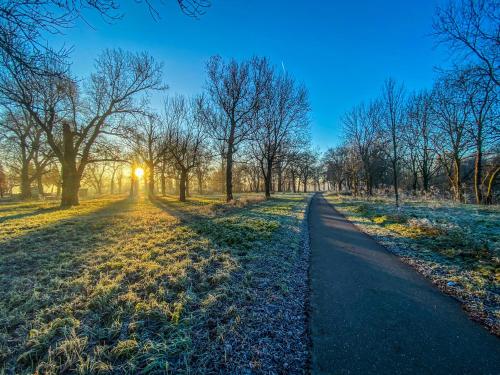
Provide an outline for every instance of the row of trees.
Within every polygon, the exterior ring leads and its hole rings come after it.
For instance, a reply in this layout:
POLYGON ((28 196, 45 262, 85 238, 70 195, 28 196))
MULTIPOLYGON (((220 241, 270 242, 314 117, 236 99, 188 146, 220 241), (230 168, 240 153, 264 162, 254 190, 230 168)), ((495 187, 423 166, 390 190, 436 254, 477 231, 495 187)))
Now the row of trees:
MULTIPOLYGON (((281 191, 286 171, 291 170, 294 181, 290 186, 295 189, 295 181, 302 175, 307 189, 308 171, 300 163, 304 158, 300 150, 307 146, 309 106, 306 89, 287 74, 275 69, 265 57, 239 62, 232 60, 227 62, 216 56, 207 61, 206 91, 193 98, 178 96, 166 97, 162 110, 156 111, 149 107, 146 97, 154 92, 164 92, 166 88, 162 81, 162 66, 146 53, 131 53, 120 50, 106 50, 96 60, 94 72, 86 79, 77 79, 60 68, 59 60, 47 56, 39 62, 42 66, 34 72, 7 55, 3 56, 4 68, 0 75, 0 104, 3 108, 0 129, 3 140, 3 154, 13 182, 17 180, 22 198, 30 198, 34 182, 42 193, 44 184, 61 188, 61 206, 67 207, 79 204, 78 193, 82 183, 101 193, 104 180, 108 177, 110 190, 114 192, 116 178, 121 189, 125 166, 133 170, 141 165, 146 170, 147 190, 151 196, 157 192, 157 182, 165 195, 168 180, 177 179, 180 200, 186 200, 189 180, 196 175, 200 191, 208 174, 219 158, 225 177, 225 184, 218 189, 225 191, 228 201, 233 199, 233 176, 235 161, 241 166, 240 174, 258 167, 258 179, 262 175, 265 194, 269 198, 275 178, 281 191)), ((133 193, 137 177, 131 172, 130 188, 133 193)), ((249 178, 258 190, 261 184, 249 178)))
POLYGON ((499 3, 493 0, 464 0, 460 2, 450 2, 445 8, 438 8, 434 26, 436 40, 441 44, 445 44, 455 58, 451 69, 442 70, 431 89, 410 93, 392 79, 386 81, 379 97, 368 103, 358 105, 345 115, 343 122, 344 129, 344 144, 331 150, 325 156, 328 180, 340 190, 345 185, 357 194, 363 184, 365 193, 372 196, 374 187, 391 185, 398 205, 400 185, 403 181, 405 190, 429 192, 432 187, 450 191, 452 198, 460 202, 465 202, 465 191, 471 191, 477 204, 492 203, 493 191, 500 168, 499 96, 498 63, 500 39, 499 35, 499 3))

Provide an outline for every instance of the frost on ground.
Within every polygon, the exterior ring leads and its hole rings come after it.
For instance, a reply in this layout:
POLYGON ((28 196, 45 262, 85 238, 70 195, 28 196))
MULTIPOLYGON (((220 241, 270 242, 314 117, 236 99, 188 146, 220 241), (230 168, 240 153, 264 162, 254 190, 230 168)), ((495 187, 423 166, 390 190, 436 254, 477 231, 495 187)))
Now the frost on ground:
POLYGON ((213 197, 196 197, 185 203, 176 202, 174 198, 134 201, 113 197, 84 201, 80 207, 64 210, 57 209, 55 202, 0 203, 0 373, 12 374, 37 372, 47 374, 78 373, 228 373, 235 374, 258 373, 305 373, 307 357, 305 305, 307 293, 307 249, 304 245, 304 216, 308 195, 283 194, 266 201, 254 195, 243 196, 234 204, 226 204, 213 197))
POLYGON ((357 198, 340 195, 329 195, 325 197, 342 213, 356 225, 376 239, 392 252, 430 279, 442 290, 460 300, 471 317, 487 326, 496 336, 500 334, 500 208, 456 204, 445 202, 406 200, 398 210, 392 200, 379 198, 357 198))

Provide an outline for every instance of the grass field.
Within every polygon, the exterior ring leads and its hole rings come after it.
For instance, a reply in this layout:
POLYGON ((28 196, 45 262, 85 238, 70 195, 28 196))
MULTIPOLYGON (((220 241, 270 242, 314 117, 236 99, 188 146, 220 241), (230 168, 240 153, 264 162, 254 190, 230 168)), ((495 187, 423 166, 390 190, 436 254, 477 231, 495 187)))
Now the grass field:
POLYGON ((443 290, 459 299, 472 317, 482 322, 494 332, 500 336, 500 207, 484 207, 472 205, 462 205, 444 202, 406 200, 398 210, 391 200, 382 198, 372 199, 356 198, 348 196, 328 195, 327 199, 341 212, 354 223, 429 278, 443 290))
POLYGON ((250 195, 239 199, 236 204, 228 205, 216 197, 196 197, 185 203, 177 203, 173 196, 151 202, 144 199, 134 200, 112 197, 83 201, 79 207, 60 211, 55 202, 0 203, 0 373, 12 374, 111 373, 193 373, 297 372, 305 367, 306 355, 304 306, 307 268, 301 234, 307 195, 279 195, 268 201, 250 195))

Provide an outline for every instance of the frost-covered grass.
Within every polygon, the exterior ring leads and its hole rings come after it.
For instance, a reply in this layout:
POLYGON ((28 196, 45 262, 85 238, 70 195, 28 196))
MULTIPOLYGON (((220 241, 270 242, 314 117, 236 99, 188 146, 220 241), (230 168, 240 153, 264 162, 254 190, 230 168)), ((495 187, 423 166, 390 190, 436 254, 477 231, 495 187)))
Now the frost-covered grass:
POLYGON ((0 374, 123 373, 187 373, 302 372, 305 366, 306 354, 304 303, 306 283, 303 264, 300 231, 307 195, 279 195, 268 201, 254 195, 246 195, 233 204, 224 204, 221 197, 195 197, 185 203, 176 202, 173 196, 151 201, 143 199, 135 200, 113 197, 83 201, 79 207, 59 211, 56 202, 0 203, 0 374))
POLYGON ((348 196, 328 195, 327 199, 352 222, 384 244, 388 249, 402 257, 404 261, 412 265, 445 291, 461 300, 472 317, 484 323, 496 334, 500 334, 500 208, 457 204, 448 202, 405 200, 398 210, 390 199, 382 198, 356 198, 348 196))

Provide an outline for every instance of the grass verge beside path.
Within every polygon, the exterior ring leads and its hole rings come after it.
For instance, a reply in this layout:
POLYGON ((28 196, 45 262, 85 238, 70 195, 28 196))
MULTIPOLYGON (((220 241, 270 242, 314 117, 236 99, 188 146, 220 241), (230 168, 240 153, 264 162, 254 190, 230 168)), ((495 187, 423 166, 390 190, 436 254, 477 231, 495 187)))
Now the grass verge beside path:
POLYGON ((427 201, 405 201, 398 210, 391 200, 378 198, 368 199, 329 194, 325 198, 351 221, 361 229, 376 239, 387 248, 428 278, 441 289, 461 301, 465 309, 473 319, 481 322, 495 334, 500 336, 500 209, 496 207, 486 207, 427 201))
POLYGON ((161 374, 168 373, 303 373, 307 357, 307 350, 304 303, 307 289, 301 230, 308 195, 285 194, 265 202, 253 195, 241 197, 236 204, 228 205, 213 197, 196 197, 185 203, 179 203, 169 197, 155 201, 106 198, 84 201, 77 209, 57 210, 56 203, 0 204, 0 373, 12 374, 113 373, 161 374))

